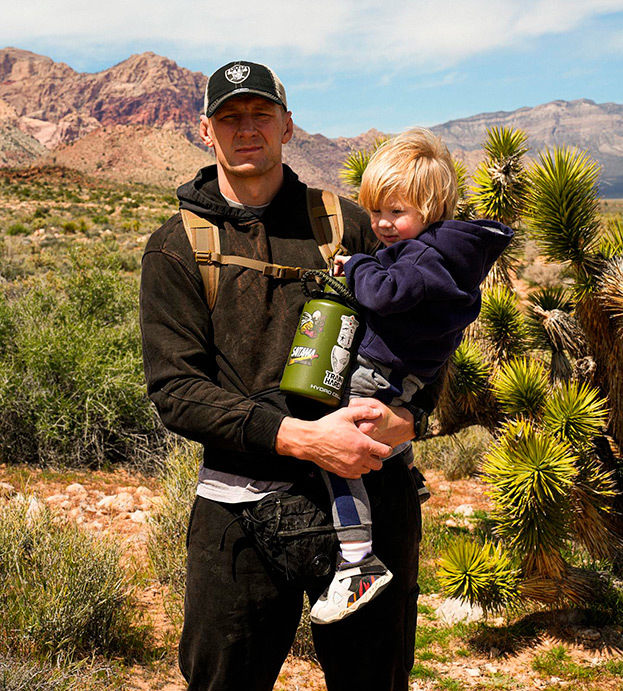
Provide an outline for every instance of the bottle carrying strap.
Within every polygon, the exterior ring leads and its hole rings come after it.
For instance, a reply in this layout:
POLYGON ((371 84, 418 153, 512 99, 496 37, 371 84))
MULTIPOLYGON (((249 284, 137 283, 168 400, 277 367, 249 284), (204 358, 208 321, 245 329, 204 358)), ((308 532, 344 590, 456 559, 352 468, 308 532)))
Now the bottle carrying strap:
POLYGON ((321 270, 312 269, 306 270, 301 279, 302 289, 305 296, 309 298, 318 297, 310 291, 307 282, 313 278, 318 283, 329 286, 335 293, 341 297, 348 306, 356 312, 360 311, 361 307, 357 301, 354 294, 346 284, 341 282, 336 278, 321 270))

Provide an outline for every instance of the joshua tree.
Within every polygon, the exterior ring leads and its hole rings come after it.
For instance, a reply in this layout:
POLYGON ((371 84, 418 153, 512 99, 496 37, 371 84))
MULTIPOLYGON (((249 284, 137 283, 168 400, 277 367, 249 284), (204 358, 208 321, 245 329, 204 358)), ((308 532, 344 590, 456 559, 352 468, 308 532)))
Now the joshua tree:
POLYGON ((586 154, 564 148, 539 154, 539 161, 531 173, 531 183, 525 215, 530 231, 537 241, 542 252, 552 261, 569 263, 575 283, 575 314, 583 335, 587 351, 595 364, 591 380, 611 402, 609 429, 620 448, 623 443, 623 416, 620 412, 620 403, 623 399, 623 341, 620 328, 623 297, 623 284, 621 266, 623 259, 623 234, 620 222, 612 223, 605 235, 602 231, 598 210, 599 201, 597 184, 599 171, 597 164, 590 160, 586 154))

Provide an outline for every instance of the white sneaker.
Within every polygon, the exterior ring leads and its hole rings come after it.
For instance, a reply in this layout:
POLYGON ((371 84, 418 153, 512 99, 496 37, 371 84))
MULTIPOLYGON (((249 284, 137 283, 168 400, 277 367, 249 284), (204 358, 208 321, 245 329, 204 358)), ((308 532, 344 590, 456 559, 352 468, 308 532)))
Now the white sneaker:
POLYGON ((360 561, 353 563, 346 562, 340 553, 336 572, 330 584, 311 609, 310 617, 312 622, 318 624, 324 624, 338 621, 348 616, 375 597, 385 588, 392 578, 392 574, 374 554, 370 554, 360 561))

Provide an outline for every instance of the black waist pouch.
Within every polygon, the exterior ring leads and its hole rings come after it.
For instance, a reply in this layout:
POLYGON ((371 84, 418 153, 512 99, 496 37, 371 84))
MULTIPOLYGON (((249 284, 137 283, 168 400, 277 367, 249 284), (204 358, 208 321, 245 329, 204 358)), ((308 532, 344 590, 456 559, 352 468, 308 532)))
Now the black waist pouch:
POLYGON ((339 545, 337 536, 332 524, 330 514, 306 496, 287 492, 274 492, 255 503, 248 506, 242 511, 242 523, 244 531, 252 541, 267 564, 282 576, 289 580, 298 582, 305 587, 312 586, 325 579, 333 572, 339 545))

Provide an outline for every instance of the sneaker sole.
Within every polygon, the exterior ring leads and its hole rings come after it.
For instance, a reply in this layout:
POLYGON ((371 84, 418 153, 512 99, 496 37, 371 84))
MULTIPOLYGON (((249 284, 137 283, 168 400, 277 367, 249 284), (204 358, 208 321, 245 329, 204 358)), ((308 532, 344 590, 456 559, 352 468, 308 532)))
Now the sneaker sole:
POLYGON ((315 624, 328 624, 337 622, 352 614, 365 604, 382 592, 392 579, 392 573, 388 571, 386 574, 376 579, 370 587, 355 603, 344 609, 342 609, 330 618, 320 619, 315 616, 311 612, 310 617, 311 622, 315 624))

